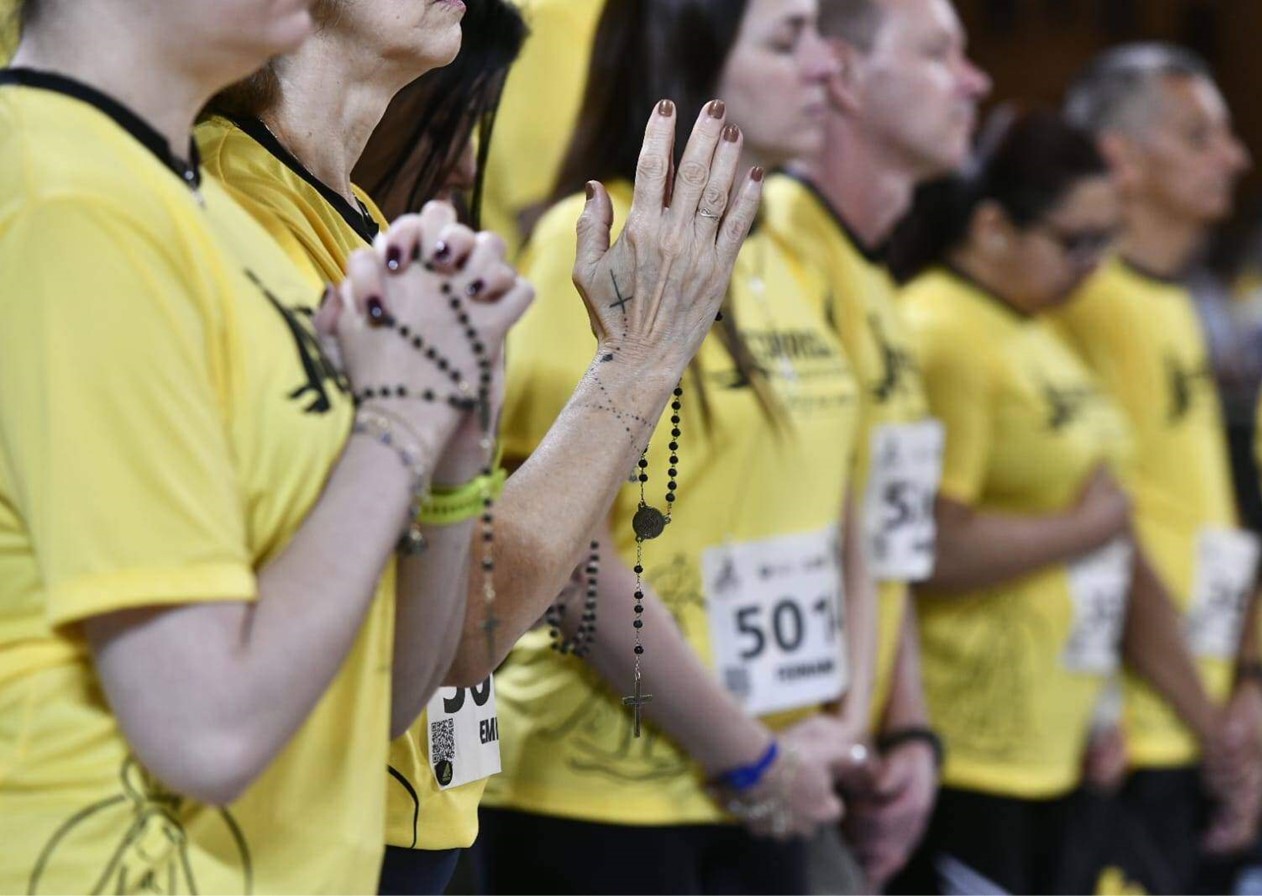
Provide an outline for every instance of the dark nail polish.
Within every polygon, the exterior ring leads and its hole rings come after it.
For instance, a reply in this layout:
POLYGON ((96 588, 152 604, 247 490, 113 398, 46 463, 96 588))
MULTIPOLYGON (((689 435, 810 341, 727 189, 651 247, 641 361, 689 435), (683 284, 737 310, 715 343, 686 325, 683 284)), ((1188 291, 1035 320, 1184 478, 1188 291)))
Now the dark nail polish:
POLYGON ((755 182, 762 182, 765 175, 764 168, 757 166, 751 170, 750 177, 755 182))
POLYGON ((724 315, 722 311, 719 311, 716 315, 715 322, 722 322, 724 319, 724 315))
POLYGON ((726 109, 724 101, 720 100, 713 100, 708 104, 707 109, 708 113, 712 118, 719 119, 724 117, 726 109))
POLYGON ((662 99, 659 103, 657 108, 658 114, 664 117, 669 117, 673 115, 674 111, 674 105, 672 101, 668 99, 662 99))
POLYGON ((388 316, 380 300, 376 297, 370 297, 365 302, 370 323, 373 326, 385 326, 388 316))
POLYGON ((595 197, 595 188, 593 182, 588 181, 585 186, 586 197, 589 201, 595 197))
POLYGON ((726 142, 733 143, 737 142, 741 134, 740 130, 737 126, 729 124, 723 129, 722 136, 726 142))
POLYGON ((392 272, 396 272, 401 268, 402 262, 402 251, 396 246, 391 246, 387 248, 386 257, 386 268, 392 272))
POLYGON ((479 278, 470 283, 466 289, 467 296, 475 297, 482 292, 485 287, 485 284, 483 280, 479 278))
POLYGON ((433 259, 441 263, 450 257, 451 249, 449 245, 440 240, 435 246, 433 259))

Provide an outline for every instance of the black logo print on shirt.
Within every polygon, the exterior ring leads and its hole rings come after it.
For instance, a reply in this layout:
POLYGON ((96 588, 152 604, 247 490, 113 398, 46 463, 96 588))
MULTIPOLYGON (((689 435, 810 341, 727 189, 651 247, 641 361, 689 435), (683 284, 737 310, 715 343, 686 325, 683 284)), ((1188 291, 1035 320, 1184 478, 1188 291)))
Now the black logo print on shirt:
POLYGON ((1165 364, 1170 396, 1168 412, 1168 421, 1172 426, 1184 420, 1197 404, 1200 396, 1206 394, 1213 380, 1213 374, 1206 361, 1198 367, 1184 368, 1179 359, 1171 352, 1166 355, 1165 364))
POLYGON ((312 324, 310 309, 289 309, 269 290, 253 272, 246 270, 246 274, 284 319, 295 341, 298 353, 307 381, 286 395, 292 400, 305 403, 304 412, 310 414, 327 414, 332 406, 328 386, 330 382, 341 394, 350 394, 349 382, 324 351, 312 324))
POLYGON ((872 395, 880 405, 888 402, 907 382, 909 376, 917 371, 916 363, 911 354, 902 347, 896 345, 888 339, 881 320, 877 315, 870 315, 868 319, 869 327, 877 345, 882 365, 882 376, 871 388, 872 395))
POLYGON ((1080 417, 1084 408, 1097 394, 1093 388, 1085 386, 1058 387, 1045 382, 1042 387, 1043 396, 1048 405, 1048 428, 1055 432, 1062 430, 1080 417))

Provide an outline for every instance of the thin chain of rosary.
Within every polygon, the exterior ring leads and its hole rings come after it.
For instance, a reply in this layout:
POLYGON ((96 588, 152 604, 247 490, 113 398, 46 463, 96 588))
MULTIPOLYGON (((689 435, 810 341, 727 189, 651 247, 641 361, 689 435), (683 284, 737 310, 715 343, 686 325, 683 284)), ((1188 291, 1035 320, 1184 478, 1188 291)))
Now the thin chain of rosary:
POLYGON ((591 643, 595 636, 598 589, 599 559, 599 542, 593 540, 590 544, 590 553, 584 569, 585 601, 583 613, 573 638, 564 638, 561 630, 566 607, 566 592, 550 607, 545 615, 545 621, 549 624, 552 648, 562 654, 572 653, 575 657, 584 658, 589 655, 591 643))
POLYGON ((638 462, 639 471, 640 501, 632 522, 636 538, 636 563, 633 569, 636 578, 634 614, 634 694, 623 698, 623 704, 632 707, 634 717, 633 732, 636 737, 641 736, 641 715, 643 706, 652 701, 652 695, 642 693, 641 662, 644 652, 641 636, 643 628, 644 594, 642 578, 644 542, 659 537, 671 521, 677 493, 678 455, 683 390, 681 382, 675 387, 671 404, 671 440, 667 446, 670 450, 665 513, 648 505, 645 492, 649 479, 648 472, 647 447, 638 462))

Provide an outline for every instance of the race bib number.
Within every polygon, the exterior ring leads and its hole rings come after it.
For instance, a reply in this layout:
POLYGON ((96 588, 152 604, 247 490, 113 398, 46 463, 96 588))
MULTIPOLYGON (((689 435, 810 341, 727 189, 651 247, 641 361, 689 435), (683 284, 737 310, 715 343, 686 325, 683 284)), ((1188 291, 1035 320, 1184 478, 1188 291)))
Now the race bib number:
POLYGON ((480 685, 470 688, 441 687, 427 706, 429 758, 439 788, 443 790, 460 786, 501 772, 498 725, 493 677, 489 676, 480 685))
POLYGON ((1096 674, 1109 674, 1119 666, 1120 644, 1132 574, 1132 546, 1128 539, 1119 539, 1071 564, 1069 568, 1069 588, 1073 606, 1073 623, 1063 654, 1063 665, 1072 671, 1096 674))
POLYGON ((941 480, 944 431, 941 421, 927 420, 920 423, 878 426, 872 433, 872 463, 865 503, 864 517, 873 576, 878 580, 917 581, 929 578, 934 566, 936 530, 933 504, 941 480))
POLYGON ((703 553, 702 561, 715 663, 725 686, 753 715, 761 715, 815 704, 839 698, 848 683, 842 612, 842 586, 837 526, 825 530, 710 548, 703 553))
POLYGON ((1242 531, 1226 529, 1204 529, 1199 533, 1192 596, 1186 620, 1189 643, 1195 656, 1231 659, 1237 654, 1242 625, 1252 590, 1259 556, 1259 545, 1256 535, 1242 531))

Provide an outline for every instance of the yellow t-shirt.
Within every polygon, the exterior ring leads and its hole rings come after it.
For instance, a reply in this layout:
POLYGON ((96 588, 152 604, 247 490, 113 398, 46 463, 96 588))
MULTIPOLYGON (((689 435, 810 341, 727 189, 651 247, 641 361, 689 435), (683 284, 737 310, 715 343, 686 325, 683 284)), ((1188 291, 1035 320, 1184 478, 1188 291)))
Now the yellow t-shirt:
MULTIPOLYGON (((265 129, 246 121, 239 125, 218 116, 198 126, 197 134, 207 172, 223 182, 232 196, 272 234, 295 262, 305 266, 316 283, 341 282, 350 253, 369 244, 376 232, 388 224, 367 195, 357 191, 358 209, 313 178, 265 129)), ((477 807, 485 783, 480 781, 440 791, 428 759, 427 716, 424 712, 410 730, 392 744, 387 779, 388 792, 386 842, 394 846, 436 850, 471 846, 478 834, 477 807)))
POLYGON ((393 581, 388 575, 338 676, 288 746, 238 801, 223 809, 199 804, 166 790, 136 763, 103 694, 78 622, 128 608, 258 599, 256 571, 286 546, 318 498, 350 432, 353 411, 347 384, 322 352, 309 320, 318 296, 260 227, 209 177, 201 184, 200 198, 155 154, 166 142, 132 114, 77 83, 41 75, 28 86, 0 86, 0 268, 7 272, 0 312, 0 844, 0 892, 371 892, 377 884, 384 839, 384 787, 366 786, 387 760, 394 607, 393 581))
POLYGON ((521 0, 531 33, 507 80, 497 115, 484 180, 483 225, 504 237, 513 255, 525 239, 522 214, 549 200, 581 108, 594 34, 605 3, 601 0, 521 0))
POLYGON ((16 48, 19 37, 19 24, 16 0, 0 0, 0 65, 8 62, 16 48))
MULTIPOLYGON (((785 173, 770 178, 764 196, 764 214, 769 227, 800 250, 800 256, 816 264, 827 276, 830 292, 829 319, 841 339, 861 385, 861 423, 856 445, 856 467, 853 485, 858 495, 864 495, 870 478, 873 432, 880 425, 910 423, 927 419, 928 408, 920 371, 896 298, 896 289, 881 250, 865 250, 834 208, 810 183, 785 173)), ((907 582, 881 580, 879 587, 879 640, 872 706, 872 726, 879 726, 890 691, 900 632, 908 605, 907 582)))
MULTIPOLYGON (((645 577, 704 662, 714 664, 707 593, 707 563, 731 545, 736 552, 783 535, 827 533, 834 552, 857 418, 856 385, 842 347, 823 319, 824 285, 764 228, 745 244, 732 282, 735 317, 760 365, 768 371, 785 418, 778 431, 763 417, 752 391, 715 335, 704 343, 698 358, 712 413, 708 430, 702 419, 692 376, 685 378, 678 474, 679 491, 673 521, 661 539, 644 545, 645 577)), ((614 823, 661 825, 718 822, 724 817, 703 791, 699 770, 673 742, 649 724, 640 740, 631 738, 631 717, 617 694, 581 661, 554 653, 547 630, 535 629, 520 642, 497 677, 504 771, 488 785, 485 803, 530 812, 614 823)), ((536 284, 539 298, 510 337, 503 437, 507 457, 526 458, 551 426, 594 356, 590 324, 570 281, 575 249, 574 224, 584 202, 575 196, 545 215, 524 259, 523 270, 536 284)), ((630 522, 639 502, 638 486, 626 485, 617 499, 610 517, 623 561, 635 564, 635 544, 630 522)), ((661 424, 650 446, 648 498, 660 506, 666 478, 670 423, 661 424)), ((820 711, 815 703, 766 718, 778 728, 820 711)), ((630 187, 615 183, 611 192, 619 223, 630 206, 630 187)), ((655 663, 650 645, 643 661, 655 663)))
MULTIPOLYGON (((1200 323, 1186 288, 1142 274, 1121 260, 1112 260, 1093 276, 1070 304, 1053 316, 1058 330, 1087 363, 1099 381, 1126 413, 1136 437, 1134 494, 1137 529, 1143 545, 1178 607, 1186 613, 1192 601, 1199 534, 1204 527, 1231 528, 1237 523, 1223 420, 1200 323)), ((1195 762, 1199 751, 1196 741, 1163 699, 1139 680, 1128 675, 1125 690, 1125 727, 1131 761, 1139 767, 1173 767, 1195 762)), ((1197 661, 1203 682, 1213 699, 1224 701, 1232 687, 1233 659, 1203 658, 1197 661)))
MULTIPOLYGON (((1123 418, 1045 320, 1024 316, 955 275, 938 269, 921 276, 906 288, 904 311, 918 349, 931 411, 946 424, 946 440, 941 495, 984 512, 1041 515, 1063 511, 1075 503, 1089 476, 1102 463, 1121 464, 1129 445, 1123 418)), ((964 594, 936 595, 929 589, 918 591, 925 691, 932 720, 947 744, 947 759, 943 779, 946 785, 1021 798, 1049 798, 1066 793, 1079 782, 1081 754, 1104 675, 1070 670, 1063 661, 1075 621, 1067 564, 1059 564, 1002 584, 964 594)))

